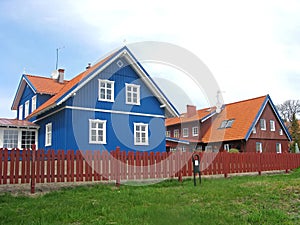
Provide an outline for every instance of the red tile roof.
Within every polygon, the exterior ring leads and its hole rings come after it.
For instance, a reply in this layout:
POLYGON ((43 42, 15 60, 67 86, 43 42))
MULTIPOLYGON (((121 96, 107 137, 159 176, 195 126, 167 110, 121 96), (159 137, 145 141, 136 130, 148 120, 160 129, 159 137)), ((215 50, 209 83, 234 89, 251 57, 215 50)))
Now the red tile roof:
POLYGON ((42 111, 55 106, 56 101, 63 96, 76 85, 84 78, 94 70, 109 59, 110 59, 112 55, 109 55, 109 56, 100 61, 92 66, 88 69, 78 75, 69 81, 64 83, 63 87, 51 98, 39 107, 26 118, 29 119, 31 118, 38 113, 42 112, 42 111))
POLYGON ((39 126, 35 124, 25 120, 9 119, 4 118, 0 118, 0 127, 34 127, 38 128, 39 126))
MULTIPOLYGON (((202 137, 201 141, 205 143, 244 139, 246 136, 259 111, 267 96, 259 97, 242 101, 226 104, 222 111, 209 119, 207 122, 211 123, 209 128, 207 132, 202 137), (219 128, 223 120, 229 120, 233 119, 235 120, 230 128, 222 129, 219 128)), ((195 121, 199 121, 211 114, 215 112, 215 108, 204 108, 206 109, 197 110, 197 114, 191 117, 187 117, 185 112, 179 117, 166 119, 166 126, 170 126, 172 125, 195 121)), ((194 140, 189 140, 192 142, 194 140)))
POLYGON ((65 80, 64 83, 60 83, 55 79, 44 77, 37 76, 31 75, 25 75, 28 80, 29 80, 36 90, 37 93, 43 94, 47 94, 54 95, 58 93, 58 92, 69 82, 65 80))
POLYGON ((184 123, 190 122, 197 121, 201 120, 207 116, 211 113, 215 111, 215 107, 211 107, 213 108, 206 108, 199 110, 197 110, 197 114, 191 117, 187 117, 187 113, 182 113, 180 116, 180 117, 167 118, 165 123, 167 127, 168 126, 184 123))
POLYGON ((216 142, 234 140, 241 140, 245 138, 266 98, 266 95, 261 97, 255 98, 237 102, 229 104, 226 104, 224 109, 213 119, 210 129, 206 132, 202 138, 202 142, 206 143, 211 142, 216 142), (220 125, 221 125, 222 121, 231 119, 235 119, 231 127, 232 128, 219 129, 220 125))

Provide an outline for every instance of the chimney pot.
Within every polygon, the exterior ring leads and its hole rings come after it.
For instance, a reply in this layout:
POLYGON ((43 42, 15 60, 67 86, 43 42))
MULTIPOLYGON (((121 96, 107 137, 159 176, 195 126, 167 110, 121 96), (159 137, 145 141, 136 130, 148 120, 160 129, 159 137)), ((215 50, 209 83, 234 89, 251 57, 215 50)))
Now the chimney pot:
POLYGON ((191 117, 197 114, 196 106, 192 105, 187 105, 187 115, 186 113, 187 117, 191 117))
POLYGON ((58 82, 60 83, 64 83, 64 71, 66 70, 62 69, 58 69, 58 82))

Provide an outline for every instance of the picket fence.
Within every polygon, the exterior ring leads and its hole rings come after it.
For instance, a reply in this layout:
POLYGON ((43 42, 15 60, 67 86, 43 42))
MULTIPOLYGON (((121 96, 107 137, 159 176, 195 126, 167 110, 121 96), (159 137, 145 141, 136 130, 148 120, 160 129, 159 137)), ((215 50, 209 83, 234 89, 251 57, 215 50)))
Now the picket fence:
POLYGON ((133 180, 152 179, 177 178, 180 180, 184 177, 193 176, 193 164, 192 159, 197 153, 201 159, 200 164, 201 175, 207 175, 222 174, 226 177, 232 173, 239 173, 256 172, 260 174, 264 171, 283 170, 287 172, 292 169, 300 167, 300 154, 284 153, 280 154, 274 153, 241 153, 237 154, 224 152, 214 153, 203 152, 199 153, 185 152, 176 152, 172 153, 162 152, 128 152, 122 151, 118 148, 109 152, 105 150, 101 151, 75 151, 71 150, 65 151, 61 150, 57 151, 51 150, 48 151, 31 149, 23 150, 15 149, 11 150, 5 149, 0 149, 0 184, 8 184, 31 183, 31 192, 34 192, 35 184, 40 183, 65 182, 100 181, 115 181, 117 186, 123 181, 133 180))

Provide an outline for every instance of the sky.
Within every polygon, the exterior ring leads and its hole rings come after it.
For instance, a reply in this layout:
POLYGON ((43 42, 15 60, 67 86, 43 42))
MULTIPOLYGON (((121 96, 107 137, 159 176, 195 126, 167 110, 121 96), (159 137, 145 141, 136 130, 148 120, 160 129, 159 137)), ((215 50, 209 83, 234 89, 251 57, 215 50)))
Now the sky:
MULTIPOLYGON (((276 105, 290 99, 300 99, 300 1, 266 1, 262 0, 242 1, 238 0, 186 1, 107 1, 87 0, 83 1, 69 0, 54 0, 48 1, 40 0, 0 0, 0 59, 1 77, 0 118, 16 118, 16 112, 11 110, 11 106, 23 73, 49 77, 56 66, 56 49, 59 49, 59 68, 65 68, 66 79, 70 79, 84 70, 88 63, 94 63, 111 51, 130 43, 146 41, 157 41, 175 44, 195 54, 209 69, 218 83, 225 103, 228 103, 269 94, 276 105)), ((171 89, 170 100, 176 102, 175 106, 182 112, 186 104, 195 104, 199 108, 207 106, 205 95, 200 89, 187 80, 187 75, 169 66, 145 63, 143 65, 150 75, 155 78, 158 85, 167 92, 171 89), (174 96, 174 88, 180 88, 180 96, 174 96), (172 85, 166 85, 166 80, 172 81, 172 85)))

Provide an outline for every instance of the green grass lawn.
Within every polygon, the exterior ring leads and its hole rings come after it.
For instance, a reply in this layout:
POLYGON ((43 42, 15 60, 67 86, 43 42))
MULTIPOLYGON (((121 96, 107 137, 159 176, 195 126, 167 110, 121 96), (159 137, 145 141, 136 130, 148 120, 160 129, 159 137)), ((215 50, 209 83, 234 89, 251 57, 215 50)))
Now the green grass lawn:
POLYGON ((193 186, 193 180, 185 180, 180 184, 176 179, 149 186, 121 186, 119 190, 112 185, 101 184, 72 188, 66 188, 36 197, 20 196, 13 196, 9 194, 0 194, 0 224, 7 224, 175 224, 275 224, 300 224, 300 169, 289 174, 238 177, 214 179, 203 179, 202 185, 193 186))

